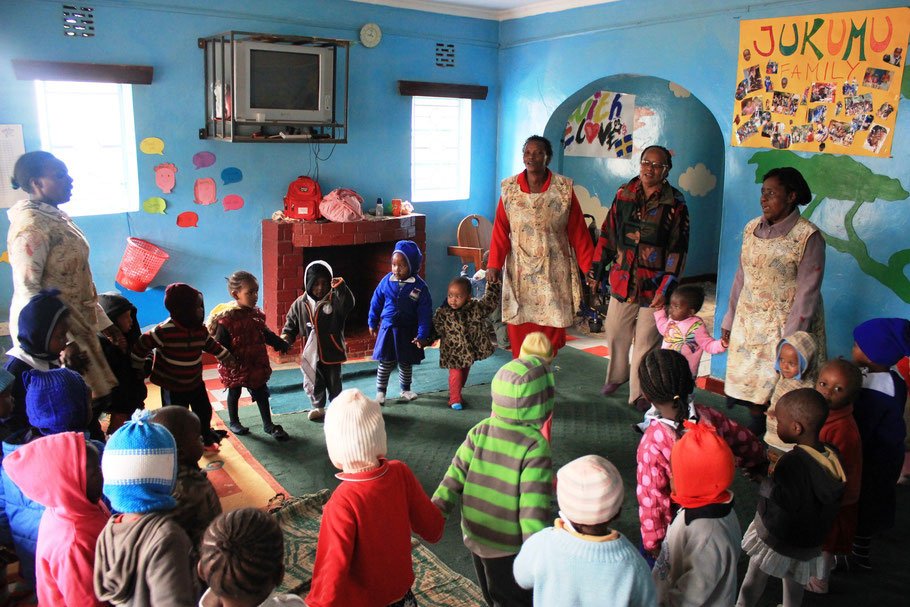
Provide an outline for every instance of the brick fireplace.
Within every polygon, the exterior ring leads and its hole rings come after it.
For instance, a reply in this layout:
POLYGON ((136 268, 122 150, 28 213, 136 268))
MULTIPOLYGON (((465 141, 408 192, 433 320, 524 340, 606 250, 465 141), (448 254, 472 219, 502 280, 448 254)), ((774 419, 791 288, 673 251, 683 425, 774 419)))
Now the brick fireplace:
MULTIPOLYGON (((425 215, 411 214, 403 217, 371 218, 349 223, 315 222, 278 222, 266 219, 262 223, 263 274, 261 287, 263 308, 268 326, 279 333, 291 304, 304 292, 303 276, 306 265, 315 260, 324 260, 332 267, 335 276, 344 278, 355 297, 355 306, 347 321, 345 335, 349 359, 368 357, 372 353, 373 339, 368 335, 367 316, 373 291, 382 277, 390 271, 390 260, 396 241, 405 239, 414 241, 424 253, 426 248, 425 215)), ((270 358, 276 362, 291 362, 299 359, 302 343, 299 338, 285 356, 269 349, 270 358)), ((425 262, 419 274, 424 275, 425 262)))

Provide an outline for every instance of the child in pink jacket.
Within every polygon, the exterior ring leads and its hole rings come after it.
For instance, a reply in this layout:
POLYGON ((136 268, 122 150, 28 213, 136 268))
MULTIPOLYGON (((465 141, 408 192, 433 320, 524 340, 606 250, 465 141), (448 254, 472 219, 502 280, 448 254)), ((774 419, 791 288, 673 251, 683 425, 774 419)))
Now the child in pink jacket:
POLYGON ((73 606, 101 606, 107 605, 96 597, 93 586, 93 573, 96 541, 111 514, 100 501, 103 483, 98 450, 91 442, 87 442, 83 433, 66 432, 43 437, 22 446, 4 459, 3 465, 9 476, 29 498, 45 506, 39 528, 36 558, 37 596, 39 605, 73 606))
POLYGON ((680 352, 687 360, 693 377, 697 376, 698 369, 702 354, 706 351, 710 354, 720 354, 728 348, 720 339, 713 339, 706 329, 705 322, 697 315, 703 305, 705 297, 704 289, 696 285, 681 285, 673 291, 666 311, 661 308, 653 313, 658 332, 663 336, 662 348, 680 352))
POLYGON ((763 476, 767 471, 767 461, 764 446, 752 432, 712 408, 694 403, 691 397, 695 387, 686 359, 678 352, 660 349, 650 352, 639 367, 639 379, 642 392, 653 405, 646 417, 647 425, 637 451, 637 493, 643 549, 652 559, 657 556, 675 512, 671 506, 670 469, 670 454, 675 443, 684 434, 684 421, 711 425, 732 450, 737 465, 753 477, 763 476))

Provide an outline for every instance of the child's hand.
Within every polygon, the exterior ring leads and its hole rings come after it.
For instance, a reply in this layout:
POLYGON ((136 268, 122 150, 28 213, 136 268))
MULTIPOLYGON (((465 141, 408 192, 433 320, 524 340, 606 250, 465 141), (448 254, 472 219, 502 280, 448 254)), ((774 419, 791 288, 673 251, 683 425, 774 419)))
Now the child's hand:
POLYGON ((429 339, 425 339, 415 338, 412 342, 414 345, 421 349, 425 348, 425 347, 431 343, 429 339))
POLYGON ((88 355, 80 349, 80 347, 74 342, 69 342, 60 355, 60 359, 63 366, 73 370, 80 374, 84 373, 88 366, 89 362, 88 355))
POLYGON ((111 325, 102 331, 102 332, 111 342, 114 345, 124 353, 127 351, 127 342, 125 337, 118 327, 115 325, 111 325))
POLYGON ((334 289, 336 288, 343 283, 343 278, 341 277, 334 277, 331 282, 331 288, 334 289))
POLYGON ((369 335, 372 337, 376 337, 376 330, 372 327, 368 327, 369 335))
POLYGON ((466 264, 464 264, 461 269, 461 274, 466 274, 468 270, 468 265, 466 264))

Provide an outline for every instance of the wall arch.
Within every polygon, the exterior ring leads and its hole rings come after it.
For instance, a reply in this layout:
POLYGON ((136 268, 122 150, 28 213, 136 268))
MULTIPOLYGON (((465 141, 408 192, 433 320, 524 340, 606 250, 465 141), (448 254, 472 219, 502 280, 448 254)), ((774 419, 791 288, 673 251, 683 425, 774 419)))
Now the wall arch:
POLYGON ((619 186, 638 174, 639 151, 651 144, 665 145, 673 154, 673 167, 668 180, 685 194, 691 217, 691 235, 689 257, 684 271, 686 276, 717 275, 719 240, 723 208, 724 140, 720 127, 710 110, 696 97, 679 85, 663 79, 645 75, 617 74, 592 81, 571 95, 557 107, 548 120, 544 134, 554 144, 553 170, 572 178, 576 184, 576 192, 584 210, 602 221, 619 186), (564 131, 568 116, 598 89, 635 95, 635 122, 633 154, 627 158, 591 158, 563 156, 564 131))

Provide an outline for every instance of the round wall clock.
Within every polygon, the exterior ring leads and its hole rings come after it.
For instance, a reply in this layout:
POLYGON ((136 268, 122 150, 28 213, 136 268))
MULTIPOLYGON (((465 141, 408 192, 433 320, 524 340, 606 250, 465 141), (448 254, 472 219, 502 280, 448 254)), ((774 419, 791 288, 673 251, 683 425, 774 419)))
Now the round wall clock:
POLYGON ((361 42, 365 47, 370 48, 376 47, 380 43, 382 35, 380 27, 374 23, 367 23, 361 28, 359 36, 361 42))

